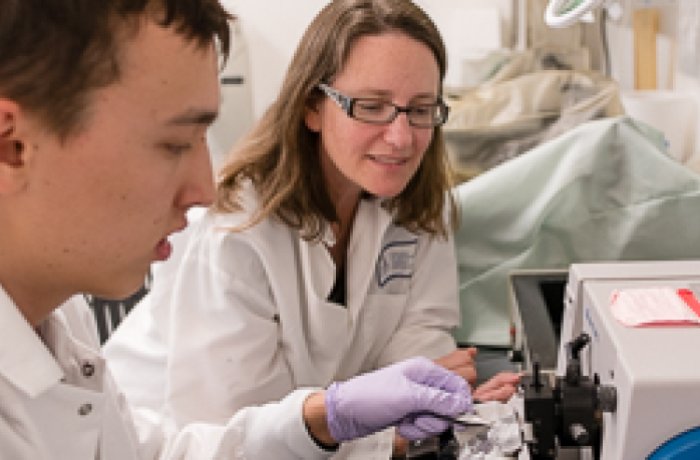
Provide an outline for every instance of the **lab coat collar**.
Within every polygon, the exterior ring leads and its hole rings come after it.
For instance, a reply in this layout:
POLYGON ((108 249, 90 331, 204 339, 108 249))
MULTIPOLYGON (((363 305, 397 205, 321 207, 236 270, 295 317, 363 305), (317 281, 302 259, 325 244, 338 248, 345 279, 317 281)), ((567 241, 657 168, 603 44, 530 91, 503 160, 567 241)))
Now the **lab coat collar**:
POLYGON ((322 238, 323 244, 328 247, 333 247, 336 243, 336 237, 329 223, 325 223, 322 238))
POLYGON ((374 266, 368 264, 375 264, 388 228, 393 224, 393 215, 384 208, 383 201, 375 198, 361 200, 357 210, 348 248, 347 289, 347 304, 350 311, 357 315, 364 301, 366 292, 375 274, 374 266), (359 268, 355 267, 357 263, 359 268))
MULTIPOLYGON (((359 201, 355 216, 353 223, 353 229, 352 234, 356 233, 354 228, 358 219, 362 220, 366 218, 378 223, 379 233, 376 234, 381 237, 393 220, 393 214, 384 210, 386 199, 382 199, 367 195, 362 197, 359 201)), ((333 247, 336 243, 336 237, 331 227, 330 223, 326 222, 324 228, 321 240, 328 247, 333 247)))
MULTIPOLYGON (((350 266, 356 263, 363 265, 375 258, 387 230, 393 221, 393 215, 383 208, 383 200, 368 196, 362 198, 359 202, 354 219, 348 249, 347 289, 348 289, 347 305, 353 313, 359 312, 359 305, 352 304, 356 296, 352 291, 365 292, 374 274, 374 270, 361 269, 355 274, 356 269, 350 266)), ((327 249, 336 244, 336 237, 329 222, 325 222, 320 244, 316 242, 303 242, 301 247, 306 247, 303 262, 305 266, 304 273, 311 277, 310 286, 314 287, 311 294, 320 299, 327 299, 335 283, 336 267, 327 249)), ((359 296, 360 301, 365 297, 359 296)))
MULTIPOLYGON (((37 333, 20 312, 16 305, 0 285, 0 336, 3 344, 0 348, 0 376, 7 380, 29 397, 33 398, 46 391, 62 379, 64 374, 57 362, 37 333)), ((51 316, 56 315, 55 311, 51 316)))

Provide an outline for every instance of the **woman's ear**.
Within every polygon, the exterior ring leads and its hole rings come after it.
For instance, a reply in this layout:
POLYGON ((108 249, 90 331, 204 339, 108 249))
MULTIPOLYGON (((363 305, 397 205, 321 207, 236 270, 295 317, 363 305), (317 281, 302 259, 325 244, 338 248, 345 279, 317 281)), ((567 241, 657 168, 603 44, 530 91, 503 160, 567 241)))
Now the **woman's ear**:
POLYGON ((317 105, 306 104, 304 120, 307 127, 310 131, 318 133, 321 129, 321 115, 317 105))

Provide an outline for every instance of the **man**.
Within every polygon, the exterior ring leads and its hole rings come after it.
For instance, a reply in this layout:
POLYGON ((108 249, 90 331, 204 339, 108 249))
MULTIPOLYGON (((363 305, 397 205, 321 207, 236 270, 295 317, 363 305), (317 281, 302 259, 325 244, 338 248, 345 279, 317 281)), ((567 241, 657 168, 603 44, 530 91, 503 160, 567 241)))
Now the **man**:
POLYGON ((255 458, 327 458, 339 443, 395 424, 407 437, 420 438, 446 429, 447 423, 425 414, 426 410, 452 416, 470 408, 469 389, 462 379, 425 360, 413 360, 322 389, 299 390, 278 403, 240 411, 224 426, 192 424, 176 432, 155 413, 127 408, 101 357, 93 317, 79 293, 121 298, 138 288, 151 262, 168 259, 171 249, 168 236, 186 226, 185 212, 192 206, 210 204, 214 192, 205 134, 219 107, 216 41, 224 53, 228 50, 227 15, 216 0, 0 0, 0 243, 0 459, 255 458))

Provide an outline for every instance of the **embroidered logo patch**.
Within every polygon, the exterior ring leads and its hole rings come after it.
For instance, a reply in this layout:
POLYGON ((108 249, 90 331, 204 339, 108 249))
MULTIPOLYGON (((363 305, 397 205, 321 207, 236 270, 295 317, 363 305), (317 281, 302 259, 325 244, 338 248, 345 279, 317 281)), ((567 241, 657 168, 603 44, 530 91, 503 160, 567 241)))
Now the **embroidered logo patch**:
POLYGON ((383 287, 392 280, 411 278, 413 272, 415 252, 417 243, 417 239, 414 240, 396 241, 386 244, 382 249, 379 255, 376 268, 377 283, 379 287, 383 287))

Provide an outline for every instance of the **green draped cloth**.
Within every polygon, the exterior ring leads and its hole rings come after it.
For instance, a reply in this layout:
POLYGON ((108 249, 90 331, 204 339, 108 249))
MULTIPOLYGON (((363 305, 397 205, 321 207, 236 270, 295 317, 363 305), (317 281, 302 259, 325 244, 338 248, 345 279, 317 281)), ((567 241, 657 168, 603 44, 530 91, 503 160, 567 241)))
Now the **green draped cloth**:
POLYGON ((455 188, 456 197, 460 207, 460 225, 455 238, 460 285, 461 327, 454 333, 459 343, 502 346, 510 343, 511 303, 508 277, 514 270, 566 268, 573 262, 590 261, 700 259, 700 176, 667 155, 663 136, 657 131, 625 116, 588 122, 455 188))

